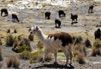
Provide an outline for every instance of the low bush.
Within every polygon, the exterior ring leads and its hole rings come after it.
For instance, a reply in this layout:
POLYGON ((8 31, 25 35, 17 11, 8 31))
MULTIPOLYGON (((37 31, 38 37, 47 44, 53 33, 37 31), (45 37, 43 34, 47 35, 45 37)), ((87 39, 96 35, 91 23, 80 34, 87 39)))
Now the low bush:
POLYGON ((31 55, 31 52, 30 52, 26 50, 24 51, 20 54, 20 58, 26 60, 30 59, 31 55))
POLYGON ((9 34, 6 39, 6 46, 8 46, 12 47, 15 40, 14 39, 13 35, 9 34))
POLYGON ((14 44, 12 50, 16 52, 16 53, 20 53, 24 51, 24 50, 31 51, 30 43, 28 39, 24 38, 20 38, 22 39, 19 38, 18 39, 14 44))
POLYGON ((7 66, 8 68, 12 67, 18 69, 20 64, 20 61, 18 57, 16 56, 9 56, 7 59, 7 66))
POLYGON ((91 55, 94 56, 98 55, 101 56, 100 47, 101 49, 101 40, 100 39, 96 39, 94 43, 93 44, 92 51, 91 55))
POLYGON ((74 47, 73 52, 73 56, 78 63, 82 64, 86 63, 86 55, 85 46, 81 44, 76 44, 74 47))

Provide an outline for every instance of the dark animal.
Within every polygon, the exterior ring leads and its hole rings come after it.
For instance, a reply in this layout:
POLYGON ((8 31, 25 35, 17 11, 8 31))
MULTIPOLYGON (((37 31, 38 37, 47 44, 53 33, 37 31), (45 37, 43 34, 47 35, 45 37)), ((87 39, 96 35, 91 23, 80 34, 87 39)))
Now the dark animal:
POLYGON ((85 41, 85 45, 87 48, 91 48, 92 47, 91 43, 89 39, 86 39, 85 41))
POLYGON ((45 12, 45 19, 50 19, 51 12, 45 12))
POLYGON ((3 16, 4 17, 8 16, 8 10, 6 8, 2 8, 4 9, 1 9, 1 16, 3 16), (4 16, 3 15, 4 12, 4 16))
POLYGON ((99 27, 94 33, 95 39, 100 39, 101 37, 101 31, 99 27))
POLYGON ((77 23, 78 19, 78 15, 76 13, 75 15, 71 13, 71 15, 72 23, 70 24, 72 24, 77 23))
POLYGON ((61 21, 59 19, 55 19, 55 26, 56 28, 60 28, 61 26, 61 21))
POLYGON ((88 11, 88 13, 93 13, 93 11, 94 5, 90 5, 88 11))
POLYGON ((19 20, 16 14, 12 14, 12 22, 17 22, 15 21, 19 22, 19 20))
POLYGON ((59 10, 58 13, 59 17, 62 18, 60 17, 65 17, 66 15, 64 11, 63 10, 59 10))

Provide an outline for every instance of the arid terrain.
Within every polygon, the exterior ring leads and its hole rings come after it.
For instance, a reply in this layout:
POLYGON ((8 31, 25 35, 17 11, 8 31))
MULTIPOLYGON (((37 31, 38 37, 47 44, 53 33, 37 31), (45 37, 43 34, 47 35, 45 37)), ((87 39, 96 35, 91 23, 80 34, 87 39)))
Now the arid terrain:
MULTIPOLYGON (((7 34, 7 29, 11 29, 11 31, 12 33, 15 28, 18 32, 14 35, 19 35, 23 34, 26 38, 29 34, 29 30, 28 32, 29 27, 31 27, 35 25, 39 26, 45 34, 47 34, 57 32, 67 32, 73 35, 78 35, 84 38, 84 39, 88 38, 91 42, 92 46, 93 45, 94 39, 94 31, 98 28, 100 28, 101 24, 101 3, 96 3, 96 6, 94 8, 94 13, 90 14, 88 14, 88 6, 94 2, 83 1, 85 2, 81 2, 77 3, 77 7, 78 9, 74 11, 71 10, 73 9, 69 4, 68 7, 55 6, 51 5, 46 5, 40 9, 30 9, 26 8, 21 10, 21 9, 17 12, 18 16, 18 17, 20 21, 19 23, 14 23, 11 21, 11 17, 10 13, 9 16, 5 17, 0 16, 0 37, 4 37, 2 39, 5 44, 4 39, 6 38, 7 34), (66 16, 67 17, 62 18, 61 21, 62 23, 61 28, 55 28, 55 26, 54 22, 55 18, 58 18, 57 11, 60 9, 65 10, 66 16), (71 25, 71 21, 70 16, 71 12, 74 12, 78 14, 78 23, 73 25, 71 25), (49 11, 48 10, 52 12, 51 18, 50 20, 46 20, 44 14, 45 11, 49 11)), ((65 62, 65 58, 63 54, 58 54, 58 61, 60 65, 56 65, 52 64, 52 60, 51 62, 45 62, 44 64, 40 62, 34 63, 31 64, 29 60, 24 60, 20 59, 20 64, 19 68, 22 69, 101 69, 101 56, 92 57, 90 54, 91 54, 91 49, 87 49, 87 54, 88 52, 87 59, 87 63, 82 65, 83 64, 80 64, 75 61, 73 62, 73 66, 72 68, 68 68, 64 66, 65 62)), ((18 55, 18 53, 13 52, 11 47, 6 47, 4 43, 2 46, 0 46, 2 50, 3 60, 4 61, 0 61, 0 69, 14 69, 12 68, 7 68, 6 63, 6 59, 11 55, 18 55)), ((8 6, 6 5, 8 4, 12 4, 12 2, 1 2, 0 0, 0 9, 8 6)), ((38 40, 36 36, 34 39, 34 40, 36 44, 38 40)), ((17 0, 14 0, 15 4, 17 0)), ((11 14, 11 11, 10 12, 11 14)))

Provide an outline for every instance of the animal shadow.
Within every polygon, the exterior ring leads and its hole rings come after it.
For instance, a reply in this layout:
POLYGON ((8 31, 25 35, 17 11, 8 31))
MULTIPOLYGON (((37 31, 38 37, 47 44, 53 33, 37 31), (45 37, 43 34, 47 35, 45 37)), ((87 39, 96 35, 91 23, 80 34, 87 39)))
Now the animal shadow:
POLYGON ((59 64, 43 64, 42 66, 38 66, 32 69, 58 69, 56 68, 61 69, 74 69, 74 67, 72 65, 69 67, 65 65, 59 64))

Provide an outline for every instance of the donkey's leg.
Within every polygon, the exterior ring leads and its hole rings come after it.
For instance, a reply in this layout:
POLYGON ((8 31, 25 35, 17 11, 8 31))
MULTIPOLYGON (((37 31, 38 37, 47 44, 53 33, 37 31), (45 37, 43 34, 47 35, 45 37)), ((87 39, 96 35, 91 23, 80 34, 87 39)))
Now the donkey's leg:
POLYGON ((42 61, 44 64, 46 57, 47 59, 48 51, 46 48, 43 55, 43 61, 42 61))
POLYGON ((57 52, 54 53, 54 57, 55 59, 54 64, 58 64, 57 61, 57 52))
POLYGON ((67 45, 69 46, 66 46, 64 51, 66 58, 66 65, 69 65, 67 64, 71 65, 72 63, 72 52, 71 45, 67 45))
POLYGON ((69 58, 68 49, 66 49, 66 46, 63 50, 64 54, 66 58, 66 65, 68 65, 69 58))
POLYGON ((72 48, 71 50, 72 46, 71 48, 72 45, 67 46, 70 48, 68 49, 70 61, 69 63, 72 64, 73 55, 72 52, 72 48))

